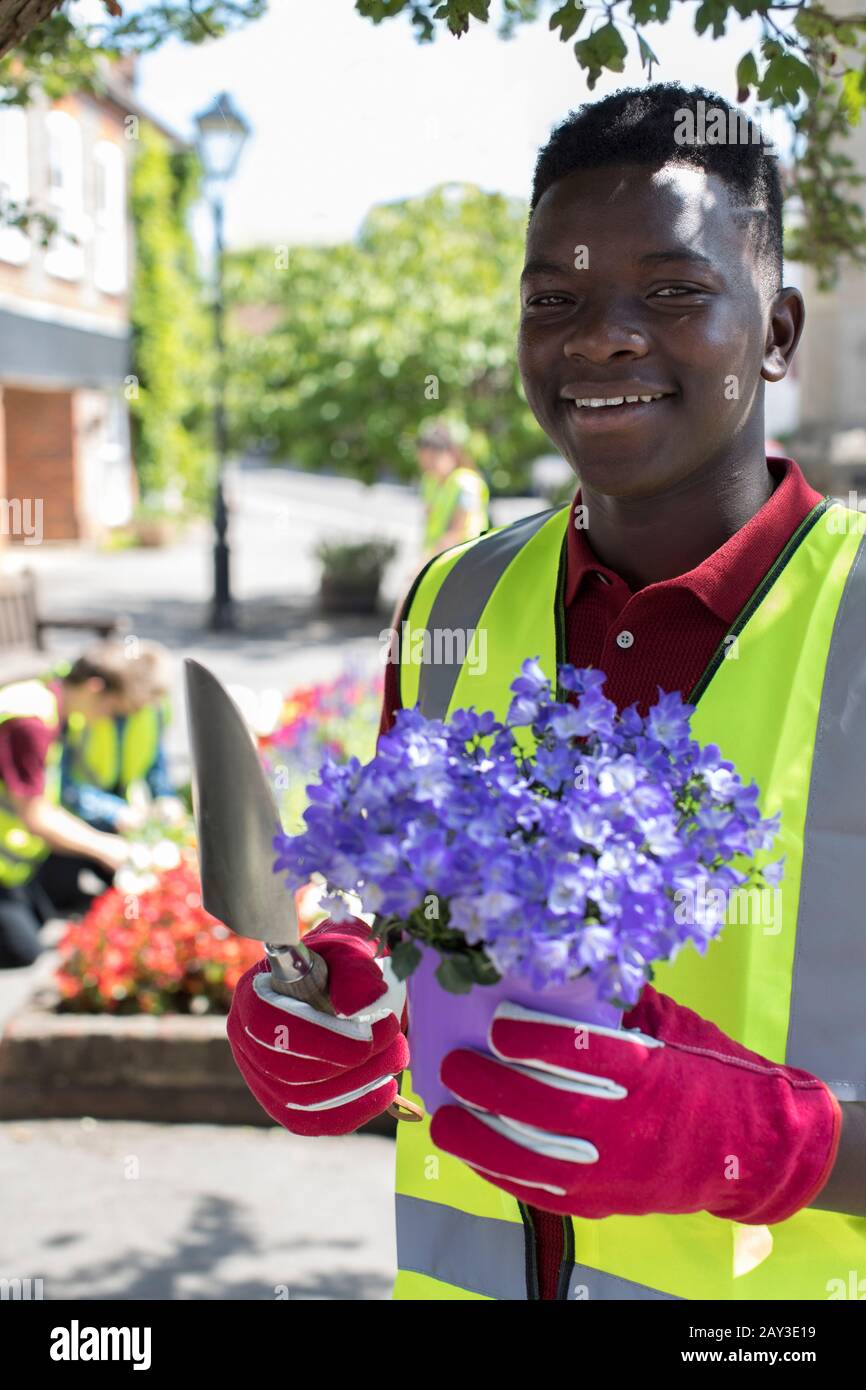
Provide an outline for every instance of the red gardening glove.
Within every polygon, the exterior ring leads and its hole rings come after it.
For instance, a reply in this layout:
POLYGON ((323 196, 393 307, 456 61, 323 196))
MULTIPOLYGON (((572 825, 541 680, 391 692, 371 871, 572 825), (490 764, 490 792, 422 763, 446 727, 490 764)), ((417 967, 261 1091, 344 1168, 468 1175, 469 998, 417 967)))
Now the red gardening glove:
POLYGON ((669 1042, 691 1044, 745 1059, 765 1066, 770 1064, 758 1053, 751 1051, 722 1031, 718 1026, 647 984, 644 988, 637 1004, 623 1015, 622 1023, 624 1028, 630 1030, 636 1029, 654 1038, 669 1042))
POLYGON ((273 990, 266 958, 255 965, 238 981, 226 1026, 233 1057, 249 1088, 265 1111, 288 1130, 302 1135, 334 1135, 352 1132, 388 1108, 397 1094, 395 1075, 408 1065, 410 1051, 401 1027, 405 1025, 405 986, 394 978, 384 957, 375 960, 376 945, 365 922, 353 917, 342 924, 328 920, 306 933, 303 940, 323 957, 328 967, 328 994, 339 1017, 329 1016, 273 990))
POLYGON ((784 1220, 814 1200, 828 1178, 836 1156, 841 1125, 841 1106, 823 1082, 804 1071, 775 1064, 742 1047, 697 1014, 654 992, 625 1017, 645 1020, 651 1033, 619 1031, 574 1022, 506 1003, 497 1008, 488 1037, 492 1056, 461 1048, 443 1059, 440 1077, 462 1104, 441 1106, 431 1120, 433 1143, 469 1164, 479 1175, 523 1201, 550 1211, 587 1218, 701 1211, 746 1224, 771 1224, 784 1220))

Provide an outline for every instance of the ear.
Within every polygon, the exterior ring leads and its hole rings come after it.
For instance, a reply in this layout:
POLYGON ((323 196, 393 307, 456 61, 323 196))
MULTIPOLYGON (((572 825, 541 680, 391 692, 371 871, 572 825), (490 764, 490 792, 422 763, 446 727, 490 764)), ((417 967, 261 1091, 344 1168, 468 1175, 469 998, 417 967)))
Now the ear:
POLYGON ((800 291, 791 285, 783 288, 773 297, 770 307, 761 376, 769 382, 780 381, 785 377, 802 335, 805 319, 805 305, 800 291))

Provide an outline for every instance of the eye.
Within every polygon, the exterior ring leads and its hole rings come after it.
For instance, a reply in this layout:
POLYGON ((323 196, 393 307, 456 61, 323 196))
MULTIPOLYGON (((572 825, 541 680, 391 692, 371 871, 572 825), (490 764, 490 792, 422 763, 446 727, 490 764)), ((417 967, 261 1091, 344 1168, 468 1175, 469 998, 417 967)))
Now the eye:
POLYGON ((554 294, 556 293, 547 293, 549 294, 535 296, 527 300, 526 307, 533 307, 539 305, 545 306, 551 303, 561 303, 566 302, 565 296, 554 294))
POLYGON ((696 287, 686 286, 667 286, 656 292, 659 295, 666 295, 669 297, 680 297, 684 294, 689 295, 702 293, 702 291, 696 287))

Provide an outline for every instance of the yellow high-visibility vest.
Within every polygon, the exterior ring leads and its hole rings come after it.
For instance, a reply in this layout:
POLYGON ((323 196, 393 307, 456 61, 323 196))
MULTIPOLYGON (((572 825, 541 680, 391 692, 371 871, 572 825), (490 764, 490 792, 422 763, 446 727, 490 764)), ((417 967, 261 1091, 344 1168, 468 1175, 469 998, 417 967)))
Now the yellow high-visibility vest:
MULTIPOLYGON (((785 854, 785 873, 772 926, 729 923, 703 956, 687 945, 672 962, 656 967, 654 986, 713 1022, 748 1048, 821 1077, 840 1100, 866 1100, 866 657, 866 516, 825 499, 806 518, 736 620, 689 698, 696 708, 691 727, 698 741, 716 743, 746 781, 758 783, 762 815, 782 814, 773 857, 785 854)), ((525 657, 536 657, 553 682, 556 664, 564 661, 564 555, 570 506, 531 517, 435 557, 421 573, 404 605, 400 668, 402 704, 438 718, 470 705, 505 719, 512 681, 525 657), (462 630, 467 636, 451 663, 421 631, 462 630), (466 660, 467 643, 484 634, 487 662, 466 660)), ((808 1208, 770 1228, 736 1223, 703 1213, 612 1217, 595 1221, 565 1217, 559 1298, 745 1300, 834 1298, 852 1270, 866 1270, 866 1219, 808 1208)), ((398 1125, 396 1166, 398 1263, 395 1299, 537 1299, 528 1208, 431 1143, 428 1120, 398 1125)), ((400 1089, 418 1102, 407 1070, 400 1089)))
POLYGON ((487 509, 489 498, 489 490, 483 477, 476 470, 460 466, 455 469, 443 480, 425 474, 422 486, 422 495, 427 508, 424 537, 424 549, 429 549, 440 541, 448 532, 461 492, 470 492, 473 498, 473 506, 468 509, 463 528, 466 534, 460 537, 461 541, 477 537, 488 525, 487 509))
MULTIPOLYGON (((34 679, 8 685, 0 689, 0 724, 12 718, 30 717, 38 719, 57 732, 49 746, 46 759, 44 796, 56 805, 60 798, 60 770, 61 748, 58 703, 55 695, 42 680, 34 679)), ((34 876, 39 864, 50 853, 50 846, 40 837, 32 834, 20 819, 4 782, 0 781, 0 883, 9 887, 26 883, 34 876)))
POLYGON ((88 721, 76 713, 69 718, 66 736, 68 755, 67 772, 72 781, 90 785, 125 796, 131 784, 145 778, 156 760, 162 728, 168 717, 167 705, 145 707, 126 717, 120 723, 111 716, 88 721))

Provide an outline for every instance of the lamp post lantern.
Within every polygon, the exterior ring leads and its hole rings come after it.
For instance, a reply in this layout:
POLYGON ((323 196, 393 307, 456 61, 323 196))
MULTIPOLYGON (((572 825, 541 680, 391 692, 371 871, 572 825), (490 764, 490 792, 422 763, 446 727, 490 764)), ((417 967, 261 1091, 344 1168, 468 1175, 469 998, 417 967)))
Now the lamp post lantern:
POLYGON ((216 473, 214 503, 214 579, 210 626, 214 631, 234 628, 235 620, 230 583, 230 554, 228 536, 228 512, 225 499, 224 478, 227 450, 225 398, 226 388, 226 361, 224 335, 224 305, 223 262, 224 256, 222 187, 235 171, 251 129, 227 93, 223 93, 204 111, 195 118, 198 133, 196 145, 202 167, 205 184, 211 187, 210 198, 214 221, 215 268, 214 310, 214 338, 216 350, 216 384, 214 418, 214 436, 216 455, 216 473))

